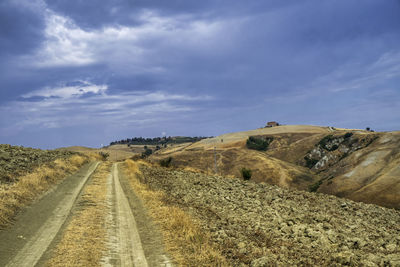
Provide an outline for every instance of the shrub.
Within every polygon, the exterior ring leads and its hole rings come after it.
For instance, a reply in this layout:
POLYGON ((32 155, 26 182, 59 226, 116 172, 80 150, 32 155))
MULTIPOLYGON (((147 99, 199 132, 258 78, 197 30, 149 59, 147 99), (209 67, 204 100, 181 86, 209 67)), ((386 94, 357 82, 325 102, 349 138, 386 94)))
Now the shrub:
POLYGON ((109 153, 104 152, 100 151, 102 152, 99 152, 99 154, 102 158, 103 161, 107 160, 108 156, 109 158, 109 153))
POLYGON ((335 144, 330 148, 327 148, 327 150, 332 151, 336 150, 337 148, 338 150, 338 146, 339 145, 335 144))
POLYGON ((168 157, 168 158, 163 159, 159 161, 160 166, 165 167, 169 167, 171 163, 172 159, 172 157, 168 157))
POLYGON ((252 176, 252 171, 253 170, 249 169, 243 167, 241 170, 241 174, 244 180, 250 180, 252 176))
POLYGON ((250 136, 247 141, 246 144, 247 148, 261 151, 265 151, 267 150, 269 145, 273 140, 272 136, 265 139, 259 137, 251 136, 250 136))
POLYGON ((347 132, 343 137, 346 139, 350 138, 353 134, 352 132, 347 132))
POLYGON ((304 157, 304 158, 306 162, 306 167, 310 169, 313 168, 318 161, 317 159, 314 159, 307 156, 304 157))
POLYGON ((148 149, 148 147, 142 154, 142 158, 145 158, 149 156, 153 153, 152 149, 148 149))
POLYGON ((327 136, 326 136, 320 140, 318 144, 321 148, 326 149, 327 149, 326 147, 327 143, 334 139, 333 135, 329 135, 327 136))

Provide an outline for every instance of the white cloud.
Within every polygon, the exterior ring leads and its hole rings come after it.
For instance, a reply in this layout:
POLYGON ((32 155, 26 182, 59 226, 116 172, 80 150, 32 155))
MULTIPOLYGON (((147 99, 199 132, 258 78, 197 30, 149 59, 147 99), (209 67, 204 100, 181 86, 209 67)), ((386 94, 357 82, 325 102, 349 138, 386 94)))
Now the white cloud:
POLYGON ((22 95, 22 98, 29 98, 37 96, 40 97, 45 97, 47 98, 52 97, 69 98, 84 95, 88 93, 99 94, 104 92, 108 89, 108 85, 96 85, 86 81, 79 81, 81 85, 56 87, 54 88, 48 87, 22 95))
POLYGON ((36 66, 42 67, 63 66, 79 66, 97 63, 107 63, 115 67, 128 68, 136 72, 159 72, 165 70, 156 62, 151 62, 148 53, 155 53, 160 46, 180 46, 191 47, 195 49, 202 49, 214 39, 219 39, 224 27, 222 23, 197 20, 191 21, 184 17, 163 17, 151 11, 144 11, 139 18, 143 23, 136 26, 111 26, 90 31, 82 29, 72 19, 60 15, 46 8, 44 14, 46 21, 45 33, 46 39, 42 47, 34 57, 36 66), (188 22, 183 24, 181 19, 188 22))
POLYGON ((155 123, 182 116, 186 116, 188 113, 197 111, 193 104, 198 102, 212 100, 211 96, 194 96, 178 94, 171 94, 164 92, 130 92, 119 94, 112 94, 108 92, 107 85, 98 85, 85 81, 80 81, 80 85, 74 86, 64 86, 52 88, 46 88, 29 93, 22 96, 23 100, 11 102, 4 106, 0 107, 0 114, 8 114, 4 119, 3 123, 8 125, 3 134, 6 133, 11 134, 28 129, 31 127, 48 128, 60 128, 80 125, 85 126, 95 124, 114 125, 131 124, 136 125, 138 124, 155 123), (38 101, 31 98, 36 96, 44 97, 38 101))

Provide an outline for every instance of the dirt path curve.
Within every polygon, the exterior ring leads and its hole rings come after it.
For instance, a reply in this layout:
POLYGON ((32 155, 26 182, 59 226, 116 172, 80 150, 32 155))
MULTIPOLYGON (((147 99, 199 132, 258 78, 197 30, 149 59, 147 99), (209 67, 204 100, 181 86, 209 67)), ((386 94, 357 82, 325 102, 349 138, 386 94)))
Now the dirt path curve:
POLYGON ((66 179, 54 191, 49 193, 22 213, 17 220, 14 226, 7 230, 0 232, 0 266, 16 266, 20 267, 27 266, 35 266, 54 238, 59 231, 66 219, 78 196, 88 179, 98 166, 99 162, 89 164, 77 173, 66 179))

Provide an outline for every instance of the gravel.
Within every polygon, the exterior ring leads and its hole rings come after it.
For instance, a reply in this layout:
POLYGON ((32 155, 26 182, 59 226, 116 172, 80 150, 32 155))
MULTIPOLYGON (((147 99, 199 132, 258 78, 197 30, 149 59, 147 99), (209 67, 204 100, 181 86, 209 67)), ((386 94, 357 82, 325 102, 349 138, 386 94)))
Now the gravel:
POLYGON ((183 208, 199 221, 202 228, 211 234, 213 242, 222 248, 222 253, 236 266, 287 266, 291 265, 306 266, 314 265, 323 266, 400 266, 400 212, 374 205, 361 203, 324 194, 282 189, 282 188, 262 183, 258 184, 240 180, 156 167, 142 166, 141 180, 153 189, 166 192, 169 201, 183 208))

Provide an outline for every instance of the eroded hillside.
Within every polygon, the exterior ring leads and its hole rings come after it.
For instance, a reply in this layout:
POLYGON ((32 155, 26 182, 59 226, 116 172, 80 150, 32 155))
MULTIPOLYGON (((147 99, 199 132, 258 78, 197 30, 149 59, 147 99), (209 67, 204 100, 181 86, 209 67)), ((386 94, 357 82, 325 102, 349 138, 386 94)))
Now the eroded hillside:
POLYGON ((357 130, 337 129, 330 127, 304 126, 295 126, 291 125, 260 129, 251 131, 228 134, 180 147, 163 149, 149 158, 155 162, 167 157, 173 157, 172 165, 180 167, 191 168, 207 173, 217 173, 224 176, 241 177, 240 169, 244 167, 252 169, 252 180, 282 186, 280 187, 322 192, 374 204, 400 209, 400 171, 399 166, 400 132, 379 133, 357 130), (246 140, 251 136, 272 140, 266 151, 257 151, 246 148, 246 140))

